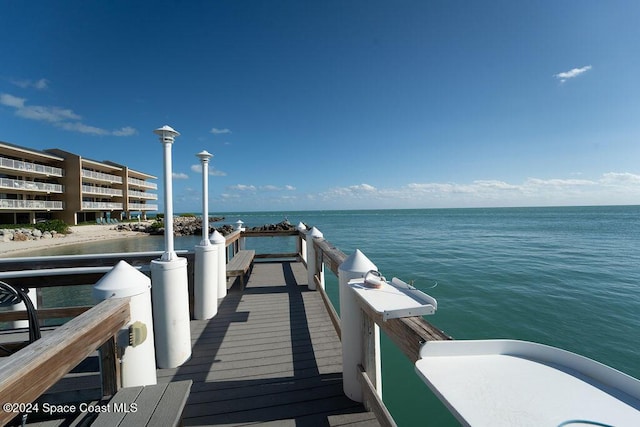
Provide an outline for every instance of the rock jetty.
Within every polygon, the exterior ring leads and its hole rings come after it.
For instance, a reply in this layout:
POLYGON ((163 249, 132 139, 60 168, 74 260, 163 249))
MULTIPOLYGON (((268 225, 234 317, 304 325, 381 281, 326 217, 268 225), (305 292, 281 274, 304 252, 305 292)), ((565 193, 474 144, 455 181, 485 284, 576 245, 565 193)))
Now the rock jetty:
MULTIPOLYGON (((202 219, 194 217, 174 217, 174 236, 198 235, 202 233, 202 219)), ((144 232, 154 235, 164 235, 165 230, 163 221, 158 221, 150 223, 126 223, 120 224, 115 228, 120 230, 144 232)), ((287 219, 277 224, 267 224, 260 226, 248 228, 249 231, 287 231, 296 229, 287 219)), ((210 227, 209 234, 215 229, 225 236, 233 232, 236 229, 231 225, 226 224, 220 227, 210 227)), ((224 220, 224 218, 213 218, 209 221, 214 222, 224 220)))

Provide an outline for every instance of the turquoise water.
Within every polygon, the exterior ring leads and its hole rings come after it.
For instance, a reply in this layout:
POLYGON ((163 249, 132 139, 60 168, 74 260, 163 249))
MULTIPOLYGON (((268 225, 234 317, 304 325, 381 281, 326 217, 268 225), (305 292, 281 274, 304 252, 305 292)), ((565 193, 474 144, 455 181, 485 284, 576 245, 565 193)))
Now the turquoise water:
MULTIPOLYGON (((339 211, 244 213, 224 214, 230 224, 241 218, 248 227, 278 222, 286 217, 294 224, 301 221, 319 228, 326 238, 348 255, 359 247, 388 279, 393 276, 410 281, 438 300, 438 312, 427 319, 456 339, 509 338, 527 340, 560 347, 597 360, 636 377, 640 378, 640 206, 592 207, 339 211)), ((399 426, 423 425, 420 420, 428 419, 431 425, 457 425, 456 421, 414 374, 413 367, 388 339, 383 338, 383 397, 399 426)), ((163 239, 153 237, 70 247, 56 249, 59 253, 162 249, 163 239)), ((247 244, 263 251, 292 251, 293 240, 257 239, 247 244)), ((199 237, 176 238, 176 248, 191 248, 199 241, 199 237)), ((337 280, 327 272, 327 288, 337 305, 337 280)))

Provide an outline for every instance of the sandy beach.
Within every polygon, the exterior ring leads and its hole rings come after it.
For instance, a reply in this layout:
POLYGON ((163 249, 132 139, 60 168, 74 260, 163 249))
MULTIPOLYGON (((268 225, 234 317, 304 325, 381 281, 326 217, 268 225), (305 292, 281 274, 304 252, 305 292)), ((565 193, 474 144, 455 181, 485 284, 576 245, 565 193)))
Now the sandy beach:
POLYGON ((148 234, 143 232, 127 231, 118 231, 115 226, 93 225, 84 225, 80 226, 71 226, 71 233, 66 235, 48 239, 21 241, 0 242, 0 257, 9 257, 19 255, 24 256, 29 250, 37 250, 66 245, 98 241, 148 236, 148 234))

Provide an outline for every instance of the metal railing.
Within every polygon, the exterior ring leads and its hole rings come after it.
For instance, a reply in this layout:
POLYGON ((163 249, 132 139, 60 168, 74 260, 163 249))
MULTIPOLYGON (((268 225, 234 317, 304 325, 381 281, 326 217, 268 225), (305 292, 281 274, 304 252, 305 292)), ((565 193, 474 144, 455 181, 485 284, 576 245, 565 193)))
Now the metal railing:
POLYGON ((12 179, 8 178, 0 178, 0 188, 18 190, 36 191, 40 192, 53 193, 63 193, 63 186, 58 184, 45 183, 41 182, 29 181, 12 179))
POLYGON ((10 209, 15 210, 63 210, 63 202, 61 201, 26 200, 0 199, 0 210, 10 209))
POLYGON ((124 192, 120 189, 118 189, 99 187, 92 186, 86 185, 82 185, 82 193, 93 194, 105 195, 112 196, 122 196, 124 192))
POLYGON ((95 210, 120 210, 124 207, 122 203, 106 202, 92 202, 82 201, 82 209, 95 210))
POLYGON ((143 180, 135 178, 128 178, 128 184, 133 185, 134 185, 145 188, 153 189, 157 189, 157 184, 143 180))
POLYGON ((158 205, 156 204, 136 203, 129 203, 128 205, 128 209, 132 211, 136 211, 137 210, 141 211, 158 210, 158 205))
POLYGON ((31 173, 40 173, 49 176, 54 176, 63 177, 63 169, 55 167, 34 163, 21 161, 7 158, 3 157, 0 157, 0 167, 13 170, 31 173))
POLYGON ((134 190, 130 190, 129 189, 128 194, 130 198, 147 199, 156 200, 158 199, 158 195, 154 193, 150 193, 134 190))
POLYGON ((123 181, 122 177, 110 174, 99 172, 83 169, 82 172, 82 177, 85 178, 93 179, 101 181, 107 181, 111 183, 122 183, 123 181))

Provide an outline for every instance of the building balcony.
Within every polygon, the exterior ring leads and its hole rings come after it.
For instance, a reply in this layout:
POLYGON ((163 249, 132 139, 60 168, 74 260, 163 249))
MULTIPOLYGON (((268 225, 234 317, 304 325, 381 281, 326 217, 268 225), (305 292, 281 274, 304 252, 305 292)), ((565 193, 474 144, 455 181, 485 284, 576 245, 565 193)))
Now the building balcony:
POLYGON ((121 184, 123 181, 122 177, 110 174, 82 169, 82 178, 85 179, 98 182, 107 182, 111 184, 117 183, 121 184))
POLYGON ((0 210, 19 210, 40 211, 63 210, 63 202, 61 201, 26 200, 0 199, 0 210))
POLYGON ((156 190, 157 188, 157 184, 143 180, 135 178, 128 178, 128 181, 127 181, 130 186, 135 186, 141 188, 149 189, 153 189, 156 190))
POLYGON ((58 184, 29 181, 6 178, 0 178, 0 189, 4 189, 21 192, 44 193, 63 193, 63 186, 58 184))
POLYGON ((128 193, 129 198, 140 199, 152 200, 156 200, 158 199, 158 195, 154 193, 150 193, 133 190, 129 190, 128 193))
POLYGON ((27 162, 1 157, 0 158, 0 169, 15 172, 19 175, 40 176, 46 176, 63 177, 63 169, 59 168, 35 163, 27 162))
POLYGON ((156 204, 134 203, 129 203, 128 206, 129 211, 157 211, 158 209, 158 205, 156 204))
POLYGON ((108 188, 83 185, 82 190, 83 194, 87 194, 98 195, 113 197, 122 197, 124 192, 120 189, 108 188))
POLYGON ((96 210, 105 211, 118 210, 122 210, 123 206, 123 203, 103 202, 90 202, 82 201, 82 210, 96 210))

